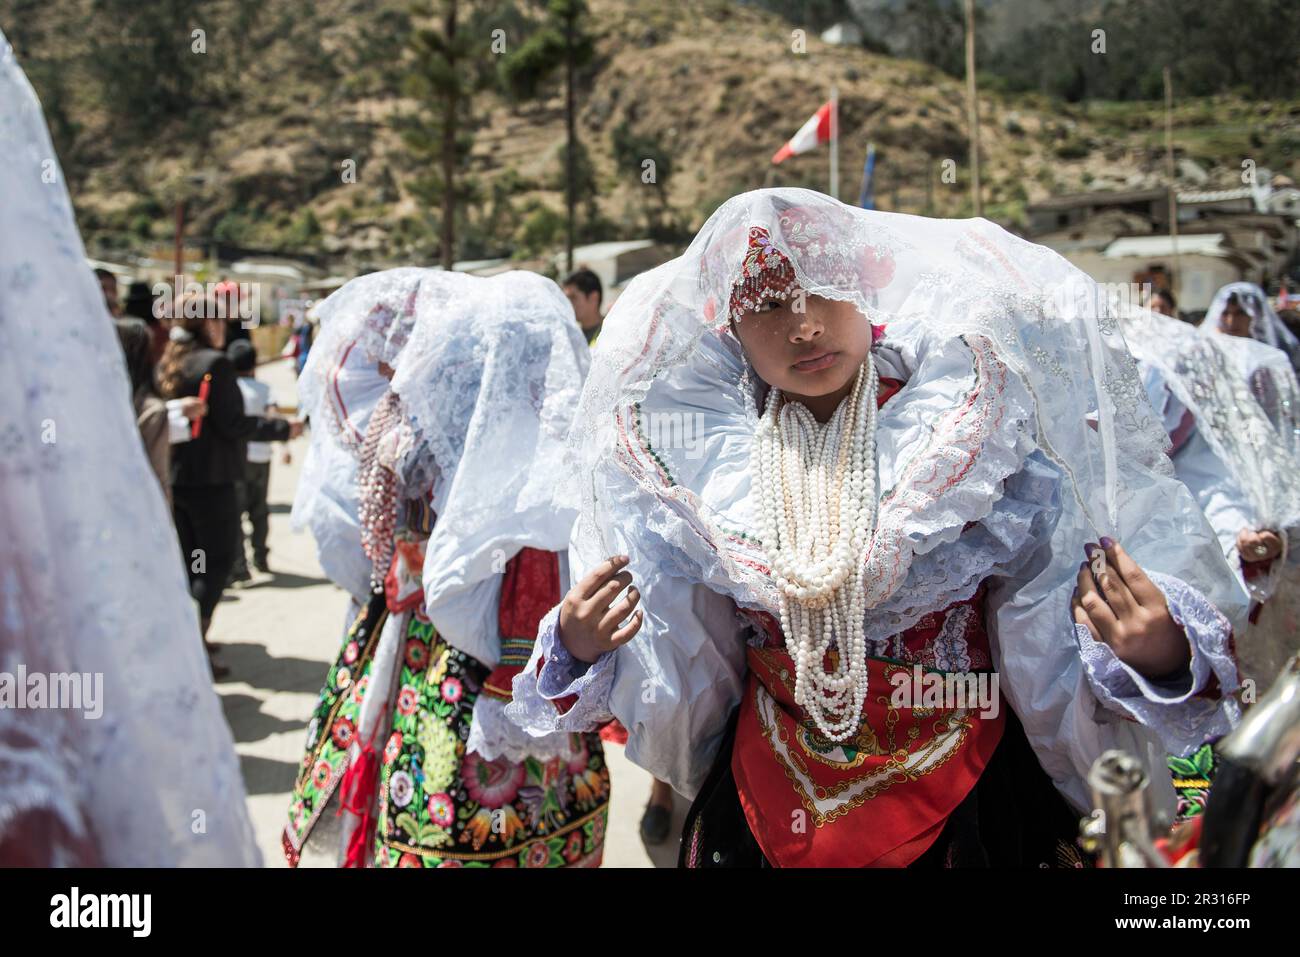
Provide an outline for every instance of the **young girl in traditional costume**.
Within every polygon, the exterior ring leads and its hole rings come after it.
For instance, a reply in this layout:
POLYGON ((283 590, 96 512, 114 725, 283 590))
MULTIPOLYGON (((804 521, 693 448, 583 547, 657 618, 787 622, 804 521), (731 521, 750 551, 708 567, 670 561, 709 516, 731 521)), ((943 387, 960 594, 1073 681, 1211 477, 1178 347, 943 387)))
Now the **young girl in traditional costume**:
POLYGON ((807 190, 763 190, 733 198, 715 213, 683 256, 635 280, 610 312, 576 419, 574 453, 587 492, 570 550, 578 584, 546 619, 507 713, 537 733, 586 728, 614 714, 629 728, 628 756, 694 800, 681 851, 685 865, 1079 864, 1072 837, 1089 799, 1085 775, 1104 749, 1120 746, 1148 764, 1158 806, 1170 818, 1175 800, 1163 760, 1229 728, 1237 712, 1229 625, 1214 603, 1232 606, 1231 578, 1211 532, 1186 490, 1171 477, 1160 433, 1114 320, 1077 306, 1061 288, 1086 279, 1054 253, 1022 242, 984 221, 942 221, 857 210, 807 190), (1001 708, 923 692, 990 673, 1000 678, 1001 708))
POLYGON ((322 310, 322 335, 308 363, 323 361, 366 328, 388 328, 385 313, 410 313, 409 342, 383 355, 373 350, 377 370, 392 380, 367 422, 358 474, 362 543, 381 585, 329 673, 312 727, 285 838, 286 854, 295 862, 331 800, 350 812, 336 846, 347 864, 387 866, 594 866, 600 862, 610 789, 598 735, 562 733, 539 739, 512 727, 503 718, 512 678, 529 656, 539 620, 566 588, 566 547, 575 511, 556 499, 567 484, 560 453, 586 369, 586 346, 558 286, 530 273, 510 273, 487 280, 452 273, 420 271, 413 291, 400 283, 385 293, 386 274, 368 278, 380 288, 355 298, 356 309, 322 310))
POLYGON ((282 845, 291 862, 338 864, 344 857, 353 831, 351 818, 342 821, 335 792, 352 758, 361 752, 352 735, 336 741, 329 728, 356 726, 362 698, 339 687, 339 667, 348 677, 345 688, 364 688, 368 682, 373 653, 389 615, 381 584, 387 568, 371 559, 362 540, 360 472, 363 450, 373 412, 389 390, 390 369, 405 345, 415 322, 415 293, 429 271, 411 268, 375 273, 351 281, 316 307, 323 334, 319 349, 313 351, 298 381, 299 405, 314 426, 291 512, 294 528, 311 530, 322 569, 349 597, 342 633, 345 660, 337 664, 308 727, 309 746, 296 785, 282 845))

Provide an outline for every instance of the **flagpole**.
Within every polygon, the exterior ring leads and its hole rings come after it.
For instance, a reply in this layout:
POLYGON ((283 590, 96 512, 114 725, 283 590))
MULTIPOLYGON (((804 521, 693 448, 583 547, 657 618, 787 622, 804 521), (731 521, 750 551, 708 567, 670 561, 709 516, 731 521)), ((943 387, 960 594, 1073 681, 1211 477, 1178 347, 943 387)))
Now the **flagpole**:
POLYGON ((1176 294, 1181 295, 1181 264, 1179 256, 1176 175, 1174 160, 1172 136, 1172 84, 1170 67, 1166 65, 1163 69, 1163 77, 1165 100, 1165 140, 1170 240, 1173 263, 1173 274, 1170 278, 1170 291, 1174 292, 1176 286, 1180 286, 1176 294))
POLYGON ((831 135, 830 148, 830 186, 829 193, 834 199, 839 199, 839 141, 838 118, 838 92, 836 84, 832 84, 831 91, 830 130, 831 135))
POLYGON ((965 45, 969 148, 971 163, 971 186, 974 216, 979 217, 983 215, 981 186, 980 182, 979 121, 975 67, 976 49, 974 0, 965 0, 966 41, 965 45))
POLYGON ((869 143, 865 160, 858 202, 859 208, 875 209, 874 196, 874 176, 875 154, 874 143, 869 143))

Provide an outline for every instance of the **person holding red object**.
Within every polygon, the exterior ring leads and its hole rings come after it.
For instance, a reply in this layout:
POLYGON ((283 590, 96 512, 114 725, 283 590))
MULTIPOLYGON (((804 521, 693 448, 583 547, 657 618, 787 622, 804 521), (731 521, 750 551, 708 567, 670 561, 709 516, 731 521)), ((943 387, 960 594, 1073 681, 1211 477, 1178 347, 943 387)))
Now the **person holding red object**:
MULTIPOLYGON (((174 518, 193 597, 198 603, 201 631, 210 656, 216 651, 206 638, 216 606, 228 581, 239 543, 239 514, 235 483, 242 478, 246 441, 284 441, 302 434, 302 422, 246 415, 235 369, 224 350, 226 320, 215 304, 198 296, 180 300, 158 373, 160 391, 165 400, 197 395, 207 404, 209 414, 194 420, 191 440, 172 448, 171 475, 174 518)), ((214 677, 224 677, 229 670, 212 661, 214 677)))

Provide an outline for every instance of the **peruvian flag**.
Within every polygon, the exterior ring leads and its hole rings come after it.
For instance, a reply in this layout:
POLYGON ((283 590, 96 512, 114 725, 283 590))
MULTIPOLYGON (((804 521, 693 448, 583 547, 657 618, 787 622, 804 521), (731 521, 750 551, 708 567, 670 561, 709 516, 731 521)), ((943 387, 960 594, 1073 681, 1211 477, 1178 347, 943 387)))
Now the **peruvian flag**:
POLYGON ((832 123, 834 119, 834 108, 833 101, 827 101, 817 111, 772 157, 772 164, 779 164, 791 156, 807 152, 820 145, 830 143, 832 136, 832 123))

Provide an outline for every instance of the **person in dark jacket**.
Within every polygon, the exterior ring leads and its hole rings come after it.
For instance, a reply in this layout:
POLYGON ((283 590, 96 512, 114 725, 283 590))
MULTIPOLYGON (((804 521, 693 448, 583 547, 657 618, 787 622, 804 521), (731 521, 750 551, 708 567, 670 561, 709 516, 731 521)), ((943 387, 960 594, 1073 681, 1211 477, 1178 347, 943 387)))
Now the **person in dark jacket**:
MULTIPOLYGON (((284 441, 301 434, 302 424, 297 421, 246 415, 235 368, 223 350, 225 342, 225 323, 214 303, 198 296, 178 303, 168 344, 159 367, 159 388, 167 399, 198 395, 207 401, 208 414, 195 422, 191 440, 173 448, 171 468, 174 519, 190 582, 191 594, 198 603, 201 631, 210 654, 215 650, 206 638, 214 610, 229 578, 239 544, 239 514, 235 484, 243 477, 246 441, 284 441)), ((227 670, 213 662, 214 676, 222 677, 227 670)))

